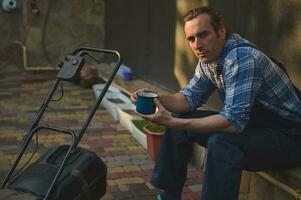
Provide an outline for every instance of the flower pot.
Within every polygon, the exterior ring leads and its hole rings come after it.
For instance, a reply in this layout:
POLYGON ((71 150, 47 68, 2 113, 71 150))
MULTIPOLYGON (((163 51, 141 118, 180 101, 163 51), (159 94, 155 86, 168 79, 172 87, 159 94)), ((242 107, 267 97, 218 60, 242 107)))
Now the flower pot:
POLYGON ((144 126, 143 129, 147 136, 147 150, 151 158, 155 161, 159 152, 159 151, 165 128, 164 127, 153 124, 148 124, 144 126))

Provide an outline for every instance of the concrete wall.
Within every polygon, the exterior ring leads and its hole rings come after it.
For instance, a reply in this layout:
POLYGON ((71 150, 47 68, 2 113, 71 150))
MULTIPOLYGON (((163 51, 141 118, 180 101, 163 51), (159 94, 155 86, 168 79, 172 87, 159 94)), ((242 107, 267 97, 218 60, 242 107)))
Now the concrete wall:
POLYGON ((16 11, 12 13, 7 13, 3 11, 5 10, 0 9, 0 38, 1 36, 0 45, 0 71, 4 66, 4 64, 8 62, 6 61, 11 61, 16 62, 16 58, 18 61, 17 54, 19 53, 19 49, 17 45, 13 42, 16 40, 20 40, 21 36, 22 26, 21 28, 22 22, 22 11, 21 6, 18 6, 16 11))
POLYGON ((170 88, 178 88, 177 81, 174 75, 173 63, 175 47, 175 34, 174 36, 176 10, 175 6, 176 2, 173 0, 128 0, 124 1, 116 0, 107 0, 106 3, 106 48, 118 49, 123 57, 124 64, 129 66, 133 69, 135 74, 145 79, 150 80, 170 88))
MULTIPOLYGON (((5 54, 0 53, 0 62, 5 61, 10 55, 10 49, 16 49, 21 56, 21 49, 14 42, 15 40, 20 41, 25 45, 28 51, 28 66, 35 67, 54 66, 68 53, 80 46, 90 46, 104 48, 104 20, 105 14, 104 5, 104 1, 98 0, 88 0, 82 1, 78 0, 70 1, 36 1, 39 3, 33 7, 38 10, 38 14, 32 14, 32 8, 31 1, 23 1, 19 0, 20 5, 16 11, 10 13, 6 13, 0 10, 0 30, 1 40, 0 49, 5 51, 5 54), (27 3, 21 6, 21 2, 27 3)), ((14 58, 13 62, 20 61, 21 57, 14 58)))

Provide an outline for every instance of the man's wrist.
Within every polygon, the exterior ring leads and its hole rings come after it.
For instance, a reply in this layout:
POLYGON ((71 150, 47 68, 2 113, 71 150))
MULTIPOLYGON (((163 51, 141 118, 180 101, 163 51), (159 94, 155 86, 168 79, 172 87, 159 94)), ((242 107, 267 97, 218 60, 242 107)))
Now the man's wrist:
POLYGON ((170 120, 172 120, 171 124, 171 128, 179 129, 184 130, 182 129, 186 129, 186 128, 189 123, 189 119, 179 118, 174 117, 170 120))

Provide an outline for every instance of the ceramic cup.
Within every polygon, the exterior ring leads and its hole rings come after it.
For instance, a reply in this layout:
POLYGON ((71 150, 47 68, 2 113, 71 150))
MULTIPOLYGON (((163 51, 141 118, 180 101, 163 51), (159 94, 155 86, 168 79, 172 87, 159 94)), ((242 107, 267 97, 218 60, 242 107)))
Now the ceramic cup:
POLYGON ((142 114, 149 115, 149 114, 153 114, 155 112, 156 108, 155 104, 153 100, 158 97, 158 95, 154 93, 150 92, 141 92, 137 93, 136 110, 138 112, 142 114))

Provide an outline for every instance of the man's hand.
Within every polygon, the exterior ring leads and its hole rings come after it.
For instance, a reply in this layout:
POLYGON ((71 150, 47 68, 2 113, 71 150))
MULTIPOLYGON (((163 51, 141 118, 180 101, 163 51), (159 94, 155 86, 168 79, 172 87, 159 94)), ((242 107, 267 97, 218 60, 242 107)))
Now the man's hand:
POLYGON ((147 88, 141 88, 143 89, 139 89, 132 93, 130 97, 130 100, 135 104, 137 100, 137 93, 142 92, 151 92, 156 94, 159 95, 158 92, 147 88))
POLYGON ((162 92, 152 90, 148 88, 144 88, 134 91, 130 97, 130 100, 135 104, 136 104, 137 98, 137 94, 140 92, 151 92, 157 94, 158 96, 157 100, 160 101, 160 105, 166 110, 170 111, 171 112, 176 112, 180 113, 187 112, 191 110, 189 104, 188 104, 184 95, 178 92, 178 93, 171 94, 167 93, 160 93, 162 92))
POLYGON ((146 120, 150 121, 154 123, 168 127, 172 126, 172 122, 174 118, 172 117, 171 113, 166 110, 161 104, 157 98, 156 99, 155 97, 154 102, 157 108, 157 112, 156 112, 153 114, 149 115, 145 115, 138 113, 140 116, 146 120))

